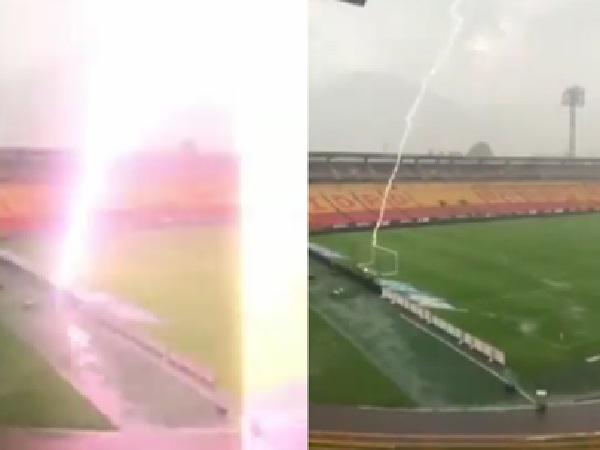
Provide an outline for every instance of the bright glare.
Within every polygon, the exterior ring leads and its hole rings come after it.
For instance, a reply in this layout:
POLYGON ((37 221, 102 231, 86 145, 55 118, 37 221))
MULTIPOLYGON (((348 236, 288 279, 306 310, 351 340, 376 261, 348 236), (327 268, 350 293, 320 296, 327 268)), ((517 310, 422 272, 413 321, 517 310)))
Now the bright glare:
POLYGON ((67 335, 69 339, 71 346, 75 348, 80 349, 87 347, 90 339, 88 333, 78 326, 73 323, 69 323, 67 326, 67 335))
MULTIPOLYGON (((85 157, 84 176, 75 191, 68 230, 55 277, 61 285, 72 286, 85 271, 90 244, 93 214, 104 200, 111 164, 122 154, 136 149, 154 135, 163 123, 171 121, 181 109, 218 107, 236 113, 236 146, 242 154, 242 234, 244 387, 248 390, 260 390, 291 381, 306 383, 307 337, 306 270, 306 154, 307 150, 306 53, 306 5, 298 1, 265 0, 258 2, 239 0, 84 0, 86 4, 86 40, 89 50, 85 121, 82 149, 85 157)), ((305 417, 306 402, 302 398, 301 405, 305 417)))
POLYGON ((82 176, 74 190, 67 227, 54 279, 60 286, 71 286, 85 270, 93 215, 101 203, 110 166, 120 154, 140 149, 161 131, 161 127, 183 111, 197 108, 228 107, 231 97, 231 81, 228 75, 232 73, 228 48, 231 44, 223 30, 230 11, 226 1, 180 0, 86 0, 84 25, 87 56, 84 123, 81 150, 84 154, 84 168, 82 176))
POLYGON ((485 53, 490 52, 492 45, 491 41, 487 37, 482 35, 478 35, 468 42, 467 45, 470 50, 479 53, 485 53))
MULTIPOLYGON (((241 181, 244 320, 243 348, 244 362, 244 386, 246 394, 259 396, 266 391, 293 383, 306 384, 307 344, 307 192, 307 76, 306 63, 307 47, 306 2, 273 0, 261 0, 262 16, 252 11, 258 7, 252 2, 246 2, 240 16, 253 18, 240 26, 248 38, 243 45, 249 50, 242 53, 241 65, 246 68, 236 103, 236 144, 242 153, 242 177, 241 181)), ((300 415, 306 417, 306 397, 297 406, 300 415)), ((288 404, 299 400, 285 396, 288 404)), ((279 410, 284 418, 290 414, 279 410)))

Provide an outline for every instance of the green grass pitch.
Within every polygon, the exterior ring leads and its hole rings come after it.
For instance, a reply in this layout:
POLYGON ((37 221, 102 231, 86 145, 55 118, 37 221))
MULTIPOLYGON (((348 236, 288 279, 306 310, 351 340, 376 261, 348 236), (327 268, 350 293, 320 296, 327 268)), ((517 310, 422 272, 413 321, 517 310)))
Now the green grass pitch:
POLYGON ((62 428, 102 430, 111 429, 111 423, 80 395, 48 365, 44 359, 2 327, 0 327, 0 359, 4 368, 0 371, 0 422, 1 426, 51 428, 62 428))
MULTIPOLYGON (((238 227, 233 225, 197 226, 173 226, 151 230, 123 230, 95 240, 87 275, 78 283, 84 288, 106 292, 151 312, 161 321, 160 325, 137 326, 141 331, 207 367, 215 373, 217 385, 234 402, 241 400, 241 395, 268 390, 304 373, 306 364, 306 340, 293 338, 306 332, 306 295, 301 284, 294 290, 299 300, 292 305, 284 303, 261 313, 244 309, 241 299, 240 249, 238 227), (269 359, 277 355, 278 365, 262 363, 266 354, 269 359), (251 329, 251 339, 243 335, 251 329)), ((51 274, 57 243, 46 236, 24 236, 3 241, 3 247, 23 257, 44 273, 51 274)))
MULTIPOLYGON (((380 372, 378 368, 369 362, 365 361, 363 357, 349 341, 330 326, 319 313, 311 309, 309 313, 309 401, 313 403, 330 404, 352 404, 385 406, 412 405, 411 401, 398 386, 380 372), (358 385, 362 389, 355 389, 358 385)), ((320 291, 325 287, 331 290, 332 286, 321 286, 313 284, 309 289, 309 296, 324 295, 320 291)), ((312 263, 311 272, 317 272, 321 275, 328 270, 323 267, 317 267, 318 263, 312 263)))
POLYGON ((356 281, 311 258, 310 271, 313 277, 309 284, 310 317, 309 328, 309 397, 312 404, 340 404, 388 407, 470 405, 504 404, 522 400, 505 394, 503 386, 498 380, 456 352, 449 351, 445 344, 433 338, 402 318, 397 307, 391 305, 356 281))
MULTIPOLYGON (((78 283, 87 289, 107 292, 132 304, 140 306, 157 316, 161 322, 159 326, 149 325, 142 330, 183 354, 195 359, 214 371, 220 386, 231 392, 240 393, 240 351, 239 338, 240 320, 239 289, 237 232, 234 227, 216 226, 212 227, 172 227, 162 230, 131 230, 118 233, 111 233, 95 242, 87 273, 78 283)), ((4 247, 24 257, 45 273, 50 273, 56 244, 44 237, 29 237, 5 241, 4 247)))
MULTIPOLYGON (((436 226, 380 231, 378 244, 399 251, 399 273, 393 278, 445 299, 460 311, 435 311, 452 323, 506 351, 507 365, 516 373, 521 384, 528 389, 545 388, 552 394, 578 395, 600 390, 600 362, 587 362, 586 358, 600 354, 600 280, 598 268, 600 257, 600 215, 564 217, 436 226)), ((368 261, 371 255, 371 232, 357 232, 314 236, 310 240, 337 251, 357 262, 368 261)), ((378 260, 378 271, 383 272, 392 268, 392 259, 384 254, 378 260)), ((352 378, 352 371, 348 368, 348 376, 352 378)))
MULTIPOLYGON (((230 394, 232 400, 241 398, 241 306, 239 300, 238 240, 236 227, 230 226, 211 226, 207 227, 171 227, 161 230, 131 230, 110 234, 96 241, 87 273, 78 284, 88 289, 106 292, 149 311, 162 322, 158 325, 136 325, 139 330, 213 371, 219 388, 230 394)), ((50 274, 56 250, 56 242, 46 236, 28 236, 3 241, 3 247, 23 257, 44 273, 50 274)), ((15 412, 16 418, 8 414, 15 406, 7 403, 5 414, 0 407, 0 424, 21 420, 26 426, 28 412, 37 408, 34 396, 45 389, 45 383, 37 376, 38 388, 32 391, 30 383, 22 387, 23 407, 15 412)), ((66 428, 76 427, 86 416, 80 412, 84 407, 69 399, 77 394, 66 384, 62 389, 53 389, 54 400, 62 391, 67 406, 59 425, 66 428)), ((51 368, 46 368, 48 383, 52 385, 51 368)), ((29 426, 41 421, 32 415, 29 426)), ((13 370, 2 372, 12 377, 13 370)), ((4 350, 13 352, 9 346, 4 350)))

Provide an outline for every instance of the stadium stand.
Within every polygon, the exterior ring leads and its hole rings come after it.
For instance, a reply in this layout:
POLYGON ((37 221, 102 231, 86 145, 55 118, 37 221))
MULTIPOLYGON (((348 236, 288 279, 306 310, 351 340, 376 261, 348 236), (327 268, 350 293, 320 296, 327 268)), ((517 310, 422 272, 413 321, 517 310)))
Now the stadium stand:
MULTIPOLYGON (((387 226, 425 222, 490 219, 508 217, 600 211, 600 159, 566 158, 506 158, 500 157, 478 158, 454 156, 406 155, 401 158, 398 172, 390 190, 382 225, 387 226)), ((496 448, 500 449, 541 448, 600 448, 598 434, 575 433, 563 434, 541 433, 543 423, 552 431, 555 426, 537 416, 508 416, 506 435, 456 433, 456 424, 482 423, 472 415, 449 419, 449 415, 462 413, 440 413, 440 423, 447 424, 452 433, 441 436, 429 432, 413 435, 400 431, 390 435, 380 431, 385 427, 405 426, 410 420, 410 411, 403 412, 363 407, 348 410, 361 417, 354 422, 346 415, 345 432, 333 424, 327 429, 328 419, 334 415, 329 407, 315 404, 310 414, 311 422, 310 441, 311 448, 361 449, 398 448, 440 449, 445 448, 496 448), (514 430, 515 424, 524 422, 532 420, 532 428, 520 432, 514 430)), ((309 160, 308 220, 310 232, 372 227, 377 221, 387 183, 396 163, 395 155, 375 154, 310 153, 309 160)), ((576 409, 564 408, 564 415, 554 423, 565 423, 565 417, 570 417, 578 424, 592 412, 584 412, 576 418, 576 409)), ((431 426, 429 413, 416 413, 411 419, 427 428, 431 426)), ((497 423, 499 416, 491 412, 490 423, 497 423)))
MULTIPOLYGON (((474 158, 454 156, 408 155, 402 158, 398 173, 388 196, 383 225, 393 225, 401 223, 474 218, 488 218, 519 215, 554 214, 600 210, 600 159, 532 158, 474 158)), ((377 221, 387 181, 396 161, 394 157, 378 154, 360 154, 320 153, 309 155, 309 230, 316 231, 353 227, 370 227, 377 221)))
MULTIPOLYGON (((134 153, 122 157, 110 171, 105 201, 101 208, 100 218, 111 224, 148 225, 168 222, 172 223, 229 220, 235 216, 237 208, 237 163, 230 154, 166 150, 134 153)), ((63 219, 73 182, 81 175, 81 162, 77 160, 75 152, 56 150, 0 149, 0 232, 25 231, 60 223, 63 219)))

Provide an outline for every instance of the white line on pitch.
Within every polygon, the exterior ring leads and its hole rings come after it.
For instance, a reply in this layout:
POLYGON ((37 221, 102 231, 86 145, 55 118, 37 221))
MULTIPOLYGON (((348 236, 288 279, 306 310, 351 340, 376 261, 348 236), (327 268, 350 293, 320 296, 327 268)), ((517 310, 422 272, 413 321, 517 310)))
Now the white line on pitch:
MULTIPOLYGON (((494 370, 473 357, 452 343, 441 337, 416 321, 404 314, 400 313, 400 316, 413 325, 454 350, 496 378, 505 383, 508 381, 505 378, 494 370)), ((515 384, 515 387, 521 396, 531 403, 535 403, 535 399, 519 386, 515 384)))
POLYGON ((406 392, 403 386, 398 381, 389 371, 384 365, 380 363, 378 359, 369 354, 360 344, 356 342, 356 339, 336 324, 324 313, 317 307, 309 304, 309 308, 319 315, 322 320, 323 320, 334 330, 350 343, 352 347, 356 350, 368 361, 376 368, 387 378, 403 392, 406 392))

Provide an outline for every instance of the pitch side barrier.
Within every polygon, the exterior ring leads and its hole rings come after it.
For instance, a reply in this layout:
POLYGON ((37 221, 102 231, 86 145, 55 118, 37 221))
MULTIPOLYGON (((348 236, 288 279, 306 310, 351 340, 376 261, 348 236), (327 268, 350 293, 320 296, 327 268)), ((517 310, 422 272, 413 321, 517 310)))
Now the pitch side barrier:
MULTIPOLYGON (((464 223, 477 223, 497 221, 511 221, 523 219, 540 218, 550 218, 563 216, 586 215, 600 213, 600 208, 566 209, 562 208, 547 212, 538 211, 511 213, 487 213, 483 215, 463 216, 440 218, 435 217, 414 219, 385 221, 382 225, 381 229, 410 228, 449 225, 464 223)), ((328 227, 318 228, 309 231, 309 235, 317 235, 334 234, 346 232, 371 231, 376 223, 373 222, 349 222, 328 227)))
POLYGON ((506 364, 505 355, 503 351, 447 322, 434 314, 429 309, 422 307, 411 300, 400 294, 387 288, 383 288, 381 292, 381 297, 390 301, 391 305, 397 305, 401 307, 426 323, 454 338, 461 344, 465 344, 469 349, 486 357, 491 362, 495 362, 503 366, 506 364))

